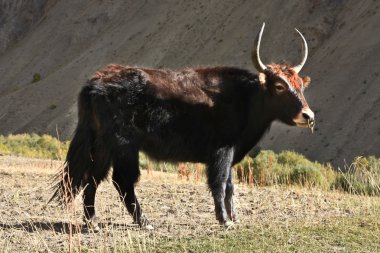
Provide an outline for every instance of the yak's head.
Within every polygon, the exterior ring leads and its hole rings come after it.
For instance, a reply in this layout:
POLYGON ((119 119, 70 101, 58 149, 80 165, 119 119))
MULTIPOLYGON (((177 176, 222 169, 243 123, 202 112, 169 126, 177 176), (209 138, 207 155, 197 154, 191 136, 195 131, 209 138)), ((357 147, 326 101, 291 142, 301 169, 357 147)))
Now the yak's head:
POLYGON ((262 63, 259 52, 260 44, 265 25, 264 23, 256 39, 252 57, 253 62, 259 73, 259 80, 262 87, 269 97, 269 101, 268 101, 271 112, 275 118, 289 125, 294 125, 305 128, 309 128, 313 131, 314 124, 315 124, 313 111, 309 107, 303 94, 305 88, 309 85, 311 80, 308 76, 300 77, 298 73, 300 72, 306 61, 308 52, 307 42, 301 33, 296 29, 303 41, 303 47, 304 55, 301 63, 293 67, 285 64, 272 64, 266 65, 262 63))

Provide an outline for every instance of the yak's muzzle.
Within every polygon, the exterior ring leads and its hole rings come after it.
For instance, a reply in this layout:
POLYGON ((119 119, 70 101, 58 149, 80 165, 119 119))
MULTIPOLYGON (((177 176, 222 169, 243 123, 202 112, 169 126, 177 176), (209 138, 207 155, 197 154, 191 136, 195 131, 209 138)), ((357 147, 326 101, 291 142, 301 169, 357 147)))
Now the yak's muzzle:
POLYGON ((306 128, 310 128, 312 133, 315 125, 314 113, 311 109, 307 107, 308 108, 304 108, 293 120, 297 127, 306 128))

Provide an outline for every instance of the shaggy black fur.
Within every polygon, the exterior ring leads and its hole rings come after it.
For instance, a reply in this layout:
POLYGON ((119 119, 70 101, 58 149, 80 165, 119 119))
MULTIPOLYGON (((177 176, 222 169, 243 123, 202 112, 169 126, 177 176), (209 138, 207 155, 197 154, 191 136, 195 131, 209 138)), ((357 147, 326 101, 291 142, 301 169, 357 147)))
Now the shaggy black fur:
POLYGON ((277 93, 274 83, 283 81, 267 72, 267 83, 260 83, 258 76, 246 70, 236 68, 222 67, 195 69, 187 69, 180 71, 160 70, 126 67, 118 65, 111 65, 99 72, 84 86, 79 96, 79 122, 67 155, 66 164, 58 182, 56 191, 53 197, 65 202, 71 201, 78 193, 84 187, 84 206, 86 219, 92 219, 95 215, 94 205, 96 188, 107 175, 112 165, 114 184, 135 222, 141 225, 147 224, 135 195, 134 186, 140 176, 138 156, 139 151, 143 151, 152 158, 160 161, 183 162, 201 162, 207 165, 208 184, 214 198, 216 217, 222 224, 236 220, 232 197, 234 192, 231 168, 243 158, 251 148, 255 146, 274 120, 278 119, 288 124, 294 125, 293 120, 303 107, 307 106, 301 90, 277 93))

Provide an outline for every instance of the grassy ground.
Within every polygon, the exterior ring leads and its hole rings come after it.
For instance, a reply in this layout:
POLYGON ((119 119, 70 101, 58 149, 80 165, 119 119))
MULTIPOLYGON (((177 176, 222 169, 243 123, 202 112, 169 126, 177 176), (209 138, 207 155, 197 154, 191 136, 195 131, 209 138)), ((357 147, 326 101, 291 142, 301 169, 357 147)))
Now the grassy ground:
POLYGON ((329 218, 319 222, 314 222, 294 221, 287 223, 274 223, 270 222, 264 223, 259 222, 258 224, 232 231, 224 232, 207 237, 189 238, 161 241, 156 248, 163 252, 268 252, 380 252, 380 222, 378 216, 373 215, 360 218, 356 217, 342 218, 329 218))
POLYGON ((104 182, 99 188, 96 205, 101 222, 101 231, 96 233, 83 227, 80 201, 66 210, 47 202, 52 193, 49 187, 53 175, 62 167, 62 162, 1 156, 0 164, 0 252, 380 252, 380 202, 378 197, 323 191, 317 188, 303 188, 295 186, 280 186, 260 187, 237 184, 235 197, 240 218, 240 223, 231 229, 227 230, 217 224, 214 216, 212 199, 202 177, 197 183, 192 176, 188 180, 175 174, 152 171, 149 175, 144 171, 137 190, 144 211, 155 227, 153 231, 142 230, 131 224, 132 220, 121 203, 111 182, 104 182))

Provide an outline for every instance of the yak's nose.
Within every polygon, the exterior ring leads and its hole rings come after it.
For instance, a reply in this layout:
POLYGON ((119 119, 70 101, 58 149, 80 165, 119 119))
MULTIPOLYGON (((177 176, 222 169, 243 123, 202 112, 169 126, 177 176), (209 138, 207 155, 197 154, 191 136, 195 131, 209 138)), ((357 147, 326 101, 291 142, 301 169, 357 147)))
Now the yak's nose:
POLYGON ((310 110, 311 109, 307 107, 303 109, 302 110, 293 120, 295 124, 299 127, 304 128, 310 128, 313 132, 314 125, 315 127, 314 112, 310 110))
POLYGON ((308 128, 310 128, 312 132, 313 132, 313 131, 315 124, 314 116, 314 112, 309 109, 311 108, 307 108, 302 110, 302 116, 307 123, 308 128))
POLYGON ((310 110, 312 109, 309 108, 304 109, 302 110, 302 114, 303 118, 307 120, 308 122, 310 121, 314 121, 314 112, 310 110))

